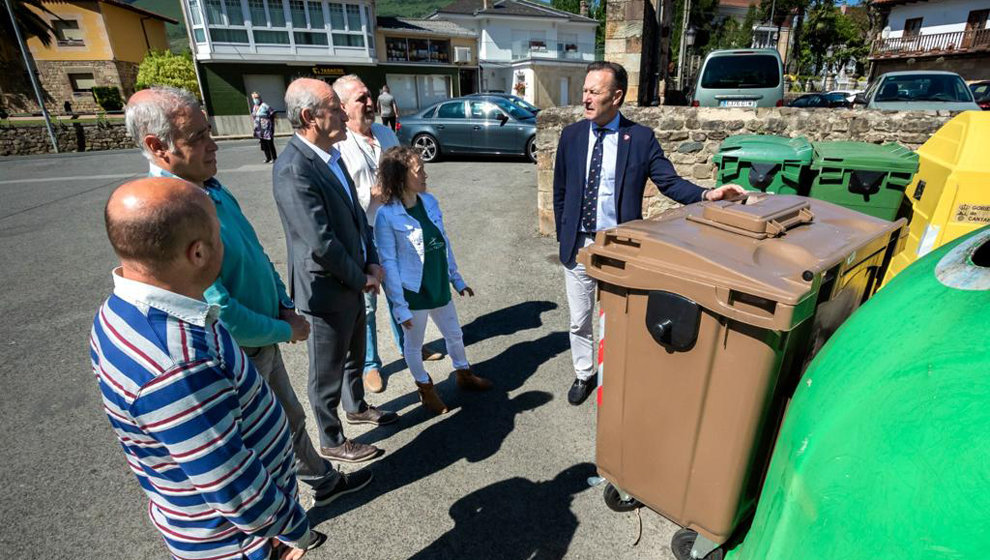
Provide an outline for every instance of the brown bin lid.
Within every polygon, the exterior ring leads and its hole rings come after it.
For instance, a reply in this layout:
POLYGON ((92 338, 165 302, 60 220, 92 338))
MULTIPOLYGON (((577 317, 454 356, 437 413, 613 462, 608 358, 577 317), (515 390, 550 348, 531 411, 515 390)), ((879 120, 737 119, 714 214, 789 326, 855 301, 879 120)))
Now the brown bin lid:
POLYGON ((821 274, 843 261, 852 266, 888 244, 892 233, 903 228, 905 221, 890 222, 819 200, 792 195, 755 194, 734 200, 697 203, 670 211, 653 220, 637 220, 597 234, 595 243, 582 251, 578 258, 590 275, 600 281, 632 289, 665 290, 680 294, 715 312, 767 328, 788 329, 813 311, 814 302, 805 302, 821 281, 821 274), (773 309, 778 304, 790 310, 773 309))

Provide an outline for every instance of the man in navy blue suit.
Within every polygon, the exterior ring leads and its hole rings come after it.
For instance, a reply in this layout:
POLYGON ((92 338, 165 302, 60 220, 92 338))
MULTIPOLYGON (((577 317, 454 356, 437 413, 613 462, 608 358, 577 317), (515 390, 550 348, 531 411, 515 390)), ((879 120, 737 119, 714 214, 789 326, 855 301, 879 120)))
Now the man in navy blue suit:
POLYGON ((627 73, 621 65, 609 62, 594 62, 588 66, 583 90, 584 120, 566 127, 562 132, 556 155, 553 186, 555 222, 560 260, 565 268, 565 277, 570 316, 570 343, 576 378, 567 395, 572 406, 582 404, 594 389, 593 312, 596 283, 575 260, 579 249, 592 243, 595 232, 611 228, 625 222, 642 218, 642 201, 647 178, 651 179, 664 195, 685 205, 703 200, 717 200, 745 191, 737 185, 726 185, 716 189, 705 189, 678 176, 671 163, 664 155, 652 130, 627 119, 619 113, 628 84, 627 73))

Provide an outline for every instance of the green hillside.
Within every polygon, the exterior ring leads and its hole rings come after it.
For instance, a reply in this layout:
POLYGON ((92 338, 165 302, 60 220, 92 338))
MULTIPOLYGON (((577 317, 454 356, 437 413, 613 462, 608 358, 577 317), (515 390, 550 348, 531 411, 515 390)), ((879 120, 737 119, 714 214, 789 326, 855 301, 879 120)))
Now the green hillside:
POLYGON ((437 9, 450 4, 452 0, 379 0, 376 4, 377 16, 390 16, 420 18, 430 14, 437 9))
POLYGON ((189 50, 189 43, 181 6, 178 0, 135 0, 129 3, 135 6, 163 15, 170 17, 179 21, 179 25, 166 24, 166 31, 170 46, 170 50, 177 53, 189 50))

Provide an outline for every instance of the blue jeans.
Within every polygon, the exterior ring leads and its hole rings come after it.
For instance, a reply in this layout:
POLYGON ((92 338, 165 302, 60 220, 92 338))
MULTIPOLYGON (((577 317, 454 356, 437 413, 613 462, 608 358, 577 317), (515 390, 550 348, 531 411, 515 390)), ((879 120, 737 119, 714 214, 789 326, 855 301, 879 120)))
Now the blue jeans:
MULTIPOLYGON (((364 295, 366 319, 366 353, 364 367, 365 374, 372 369, 381 369, 382 365, 382 361, 378 352, 377 330, 376 319, 377 302, 378 296, 374 294, 366 293, 364 295)), ((391 306, 389 303, 389 322, 396 345, 401 356, 404 341, 403 330, 395 321, 394 315, 391 312, 391 306)))

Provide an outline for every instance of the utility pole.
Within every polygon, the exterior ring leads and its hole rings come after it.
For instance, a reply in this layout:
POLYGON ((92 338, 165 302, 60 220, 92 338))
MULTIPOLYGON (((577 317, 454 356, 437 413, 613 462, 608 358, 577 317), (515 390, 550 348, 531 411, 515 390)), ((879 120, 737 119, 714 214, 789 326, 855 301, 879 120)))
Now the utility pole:
POLYGON ((691 0, 684 0, 684 4, 683 19, 681 28, 678 63, 678 76, 677 81, 679 90, 683 92, 684 88, 683 69, 684 63, 684 59, 686 55, 686 31, 688 27, 691 0))
POLYGON ((41 92, 28 55, 28 51, 12 8, 10 0, 4 0, 6 8, 14 30, 34 92, 44 118, 54 153, 59 153, 57 142, 48 112, 45 105, 41 92))

